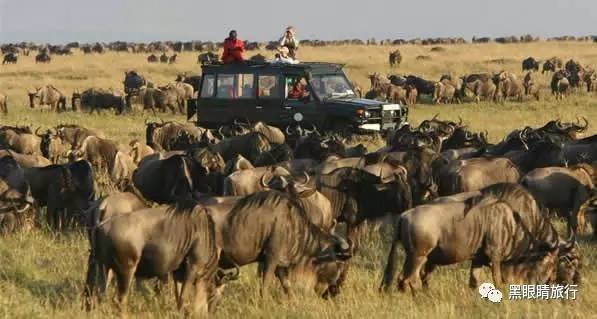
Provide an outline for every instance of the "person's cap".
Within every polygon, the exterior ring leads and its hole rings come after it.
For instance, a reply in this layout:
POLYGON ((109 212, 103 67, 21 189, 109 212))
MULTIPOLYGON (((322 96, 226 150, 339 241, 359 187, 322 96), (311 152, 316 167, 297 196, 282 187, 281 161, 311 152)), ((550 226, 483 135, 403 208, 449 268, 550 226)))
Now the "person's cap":
POLYGON ((292 26, 288 26, 286 29, 286 31, 291 33, 294 34, 295 32, 294 27, 292 26))

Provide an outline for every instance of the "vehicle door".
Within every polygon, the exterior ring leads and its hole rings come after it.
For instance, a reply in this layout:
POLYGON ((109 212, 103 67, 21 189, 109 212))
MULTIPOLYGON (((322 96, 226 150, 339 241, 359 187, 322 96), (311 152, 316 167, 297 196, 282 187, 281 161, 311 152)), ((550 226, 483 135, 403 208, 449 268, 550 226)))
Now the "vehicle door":
POLYGON ((269 124, 279 124, 280 120, 281 106, 282 106, 283 98, 282 80, 279 74, 271 73, 259 73, 256 75, 257 95, 256 105, 250 117, 251 122, 263 121, 269 124))
POLYGON ((305 75, 291 74, 285 74, 284 79, 285 97, 281 117, 281 121, 284 123, 291 124, 297 120, 302 121, 302 125, 313 125, 320 126, 325 120, 325 114, 318 108, 318 104, 305 75))
POLYGON ((198 104, 198 119, 199 123, 209 123, 213 125, 220 125, 230 123, 235 120, 246 121, 248 113, 247 109, 254 107, 256 102, 255 98, 254 81, 254 75, 250 73, 245 74, 213 74, 205 75, 203 80, 200 101, 198 104))

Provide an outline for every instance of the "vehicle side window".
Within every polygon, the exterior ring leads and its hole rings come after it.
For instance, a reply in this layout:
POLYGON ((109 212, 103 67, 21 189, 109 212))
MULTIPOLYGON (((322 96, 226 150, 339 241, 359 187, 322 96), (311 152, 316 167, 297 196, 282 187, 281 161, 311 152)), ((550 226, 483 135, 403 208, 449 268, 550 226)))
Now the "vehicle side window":
POLYGON ((236 97, 236 92, 234 84, 234 75, 224 74, 219 74, 217 78, 217 87, 216 98, 227 99, 231 99, 236 97))
POLYGON ((206 98, 213 97, 214 93, 214 89, 215 77, 214 75, 205 75, 204 77, 202 86, 201 91, 201 97, 206 98))
POLYGON ((274 75, 258 75, 258 90, 260 98, 280 98, 280 92, 278 82, 278 76, 274 75))
POLYGON ((238 74, 237 77, 237 82, 236 86, 238 90, 238 95, 236 95, 240 98, 254 98, 255 96, 254 83, 254 75, 252 74, 238 74))

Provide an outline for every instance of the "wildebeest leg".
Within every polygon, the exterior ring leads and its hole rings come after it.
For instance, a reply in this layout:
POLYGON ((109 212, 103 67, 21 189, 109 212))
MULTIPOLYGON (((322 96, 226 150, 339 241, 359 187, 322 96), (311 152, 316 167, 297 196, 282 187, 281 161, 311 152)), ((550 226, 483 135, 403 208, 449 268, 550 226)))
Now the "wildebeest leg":
POLYGON ((48 202, 46 213, 47 215, 48 226, 52 229, 56 230, 60 230, 59 221, 59 210, 52 201, 48 202))
MULTIPOLYGON (((391 247, 386 266, 384 273, 384 277, 381 285, 380 290, 388 291, 391 287, 392 283, 395 278, 397 270, 398 256, 398 240, 394 239, 391 247)), ((406 262, 404 270, 406 270, 406 262)))
POLYGON ((260 293, 262 298, 265 298, 266 294, 268 291, 269 286, 272 281, 278 262, 275 260, 270 256, 268 256, 265 261, 263 267, 263 269, 261 291, 260 293))
POLYGON ((483 263, 480 258, 477 258, 477 257, 472 260, 470 272, 469 283, 469 287, 475 289, 478 287, 479 281, 479 277, 482 270, 483 263))
POLYGON ((492 257, 491 260, 491 267, 493 280, 496 287, 501 286, 503 280, 501 272, 501 258, 496 257, 492 257))
POLYGON ((429 279, 430 275, 437 266, 437 265, 427 262, 421 275, 422 283, 423 281, 423 286, 424 288, 428 288, 429 284, 429 279))
POLYGON ((407 286, 411 288, 412 293, 414 294, 416 290, 420 290, 422 288, 421 277, 421 272, 423 267, 427 261, 427 255, 416 255, 410 251, 405 261, 404 270, 404 276, 399 285, 399 289, 403 291, 407 288, 407 286))
POLYGON ((191 308, 193 315, 202 318, 207 318, 209 309, 208 305, 209 301, 208 294, 209 296, 208 287, 211 281, 207 278, 202 278, 193 284, 194 290, 194 299, 191 308))
POLYGON ((289 296, 290 296, 291 292, 290 288, 292 287, 288 278, 288 268, 284 267, 277 267, 275 271, 276 276, 279 280, 282 287, 285 293, 289 296))
POLYGON ((120 269, 122 270, 116 272, 117 286, 117 300, 119 309, 122 314, 126 314, 127 310, 126 308, 129 290, 131 284, 134 277, 134 273, 136 268, 135 264, 132 268, 128 265, 123 265, 125 269, 120 269))

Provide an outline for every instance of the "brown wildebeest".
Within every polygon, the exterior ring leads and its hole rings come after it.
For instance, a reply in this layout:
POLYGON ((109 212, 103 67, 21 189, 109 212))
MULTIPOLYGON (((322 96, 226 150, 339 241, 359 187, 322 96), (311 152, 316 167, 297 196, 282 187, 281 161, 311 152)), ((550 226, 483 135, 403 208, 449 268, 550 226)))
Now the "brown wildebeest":
POLYGON ((53 86, 52 85, 48 85, 43 87, 38 88, 34 91, 28 92, 29 99, 31 108, 35 108, 36 104, 35 103, 37 99, 39 106, 48 105, 52 111, 66 111, 66 96, 53 86))

